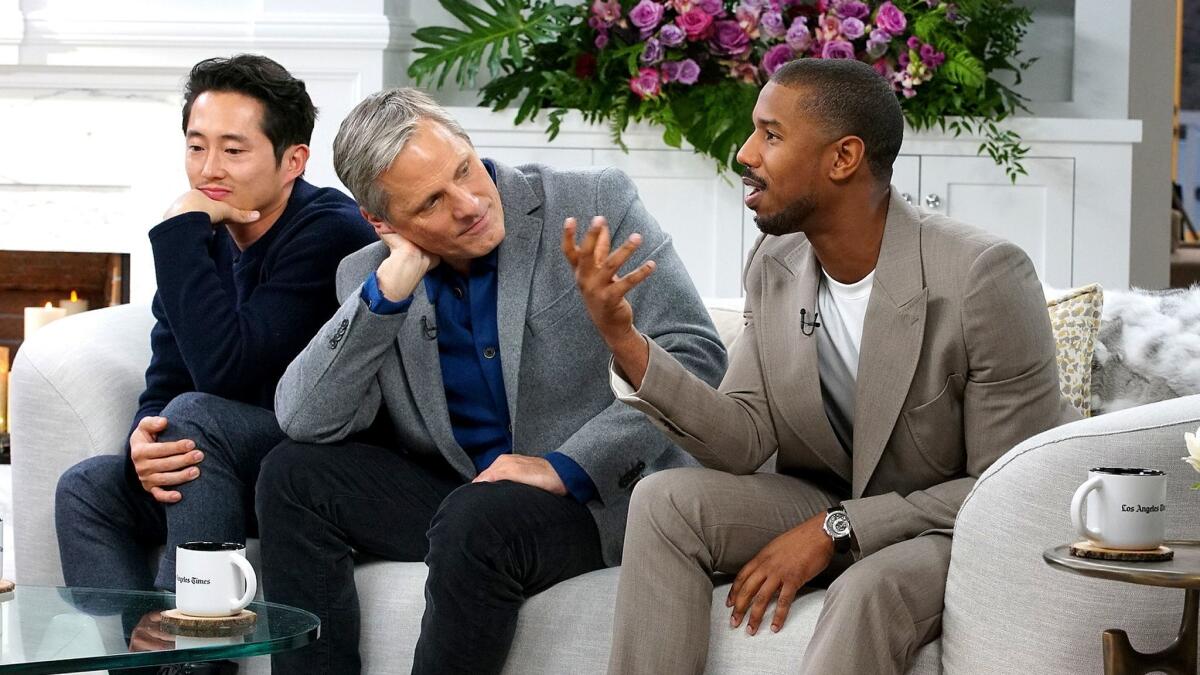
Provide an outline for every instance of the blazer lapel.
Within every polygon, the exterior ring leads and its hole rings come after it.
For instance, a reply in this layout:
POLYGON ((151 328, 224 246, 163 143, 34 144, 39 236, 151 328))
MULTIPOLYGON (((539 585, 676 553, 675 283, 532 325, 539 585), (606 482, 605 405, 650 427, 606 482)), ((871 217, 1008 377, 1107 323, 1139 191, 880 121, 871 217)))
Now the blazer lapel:
POLYGON ((474 476, 476 472, 473 462, 454 437, 450 423, 436 334, 436 315, 434 306, 428 301, 424 280, 414 290, 414 297, 397 338, 400 356, 413 400, 433 440, 449 463, 464 476, 474 476), (428 330, 433 330, 434 339, 429 337, 428 330))
POLYGON ((865 318, 858 370, 854 424, 852 493, 854 498, 861 497, 893 431, 919 361, 923 339, 928 291, 924 284, 920 229, 917 213, 901 199, 893 187, 874 283, 865 318))
POLYGON ((819 457, 843 479, 850 481, 851 463, 828 422, 820 386, 816 337, 802 335, 799 310, 803 308, 816 312, 816 296, 820 269, 809 243, 805 240, 783 258, 766 256, 763 261, 763 299, 754 320, 761 325, 763 363, 769 366, 764 374, 770 399, 774 401, 786 425, 819 457))
POLYGON ((499 248, 497 305, 499 340, 505 390, 510 419, 514 424, 517 418, 520 369, 525 323, 533 274, 537 258, 543 224, 540 210, 543 201, 523 174, 503 164, 495 163, 498 187, 503 205, 506 235, 499 248))

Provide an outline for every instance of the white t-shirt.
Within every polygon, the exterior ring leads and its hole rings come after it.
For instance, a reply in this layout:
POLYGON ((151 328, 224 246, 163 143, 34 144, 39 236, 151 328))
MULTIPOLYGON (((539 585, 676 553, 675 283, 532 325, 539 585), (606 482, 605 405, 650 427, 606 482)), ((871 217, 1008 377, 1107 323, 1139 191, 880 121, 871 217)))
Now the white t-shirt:
POLYGON ((826 413, 835 433, 848 453, 852 450, 857 369, 865 316, 873 285, 874 270, 859 281, 852 284, 841 284, 822 271, 818 302, 820 328, 816 328, 819 376, 826 413))

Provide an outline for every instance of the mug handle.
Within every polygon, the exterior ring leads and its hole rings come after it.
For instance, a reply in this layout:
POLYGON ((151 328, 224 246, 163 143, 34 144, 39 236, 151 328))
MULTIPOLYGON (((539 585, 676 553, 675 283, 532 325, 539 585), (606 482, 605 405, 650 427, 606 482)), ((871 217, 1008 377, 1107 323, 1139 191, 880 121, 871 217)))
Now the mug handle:
POLYGON ((1070 511, 1073 525, 1078 535, 1090 540, 1097 541, 1101 539, 1101 533, 1088 527, 1083 512, 1087 495, 1094 490, 1101 488, 1102 478, 1097 476, 1091 478, 1079 486, 1073 497, 1070 511))
POLYGON ((235 554, 231 556, 233 562, 241 571, 245 579, 246 589, 243 595, 239 600, 235 601, 231 609, 232 612, 239 612, 249 605, 256 593, 257 589, 257 579, 256 574, 252 566, 246 558, 240 555, 235 554))

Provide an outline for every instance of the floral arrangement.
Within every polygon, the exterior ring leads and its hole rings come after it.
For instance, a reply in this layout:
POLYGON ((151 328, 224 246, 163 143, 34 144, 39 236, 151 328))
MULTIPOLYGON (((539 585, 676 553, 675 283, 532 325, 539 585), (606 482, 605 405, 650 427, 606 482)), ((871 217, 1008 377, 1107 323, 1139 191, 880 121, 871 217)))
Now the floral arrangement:
POLYGON ((517 104, 516 124, 548 109, 549 135, 554 138, 568 109, 577 109, 589 122, 607 122, 617 143, 630 122, 645 121, 662 126, 665 143, 679 148, 683 140, 725 166, 735 167, 734 154, 752 130, 751 114, 759 89, 781 65, 797 58, 854 58, 870 64, 893 85, 909 125, 917 130, 937 127, 984 136, 979 151, 990 155, 1015 181, 1025 149, 1014 132, 1000 129, 996 124, 1023 106, 1021 96, 1013 90, 1030 61, 1019 61, 1019 45, 1031 18, 1028 10, 1005 0, 611 0, 597 0, 579 5, 559 5, 551 0, 483 0, 483 7, 466 0, 439 0, 465 28, 427 27, 416 31, 418 57, 408 71, 417 84, 433 81, 441 87, 453 69, 459 86, 473 86, 482 62, 493 78, 481 88, 481 104, 497 110, 517 104), (1010 72, 1008 85, 993 75, 1010 72))

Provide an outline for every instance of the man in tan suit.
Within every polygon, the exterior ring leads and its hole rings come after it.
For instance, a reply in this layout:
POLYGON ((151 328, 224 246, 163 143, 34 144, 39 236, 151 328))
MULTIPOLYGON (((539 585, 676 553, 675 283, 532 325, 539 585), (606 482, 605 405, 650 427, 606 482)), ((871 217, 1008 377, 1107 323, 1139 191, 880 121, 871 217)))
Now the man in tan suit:
POLYGON ((781 67, 761 92, 754 113, 755 131, 738 153, 750 191, 745 199, 763 233, 745 270, 745 330, 730 351, 730 368, 717 391, 700 381, 634 327, 633 309, 623 296, 654 270, 650 261, 622 277, 618 271, 638 244, 635 236, 610 253, 606 226, 596 221, 578 246, 573 221, 566 224, 563 245, 592 318, 614 355, 614 390, 708 468, 669 469, 640 481, 630 506, 609 673, 700 673, 707 658, 712 574, 737 574, 727 600, 732 626, 756 633, 772 599, 778 601, 768 625, 779 631, 798 590, 821 574, 833 577, 814 636, 803 656, 804 673, 823 674, 903 673, 918 648, 938 635, 955 515, 974 482, 991 463, 1023 439, 1077 417, 1059 391, 1053 338, 1036 272, 1020 248, 984 232, 910 207, 888 186, 904 123, 895 93, 869 66, 853 61, 802 59, 781 67), (777 473, 754 473, 775 453, 777 473))

